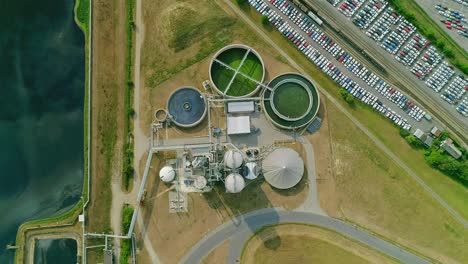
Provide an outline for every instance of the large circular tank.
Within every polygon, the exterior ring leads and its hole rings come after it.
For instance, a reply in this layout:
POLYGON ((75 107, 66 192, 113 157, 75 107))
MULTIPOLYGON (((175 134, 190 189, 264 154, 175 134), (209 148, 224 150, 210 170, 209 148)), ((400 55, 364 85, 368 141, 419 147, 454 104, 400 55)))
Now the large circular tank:
POLYGON ((316 88, 310 80, 300 74, 294 73, 287 73, 278 76, 271 80, 268 85, 271 89, 265 89, 262 96, 263 98, 262 102, 266 115, 276 126, 287 129, 293 129, 302 127, 310 123, 315 118, 319 108, 320 103, 319 94, 316 88))
POLYGON ((160 170, 159 174, 160 178, 163 182, 171 182, 174 180, 175 176, 175 170, 170 166, 165 166, 160 170))
POLYGON ((230 173, 225 179, 225 184, 226 192, 231 193, 238 193, 242 191, 244 189, 245 185, 245 181, 241 175, 237 173, 230 173))
POLYGON ((261 83, 264 81, 265 73, 264 63, 259 54, 253 48, 240 44, 233 44, 225 47, 218 51, 214 56, 211 62, 209 70, 210 76, 210 80, 217 92, 222 95, 229 97, 249 97, 256 93, 261 87, 257 82, 261 83))
POLYGON ((287 189, 292 187, 296 185, 300 181, 303 176, 304 172, 304 164, 302 159, 297 152, 292 149, 288 148, 278 148, 273 151, 263 160, 262 165, 262 170, 266 181, 271 185, 276 188, 281 189, 287 189))
POLYGON ((173 92, 170 96, 167 103, 167 107, 169 116, 176 125, 183 127, 191 127, 195 126, 201 122, 206 115, 207 109, 205 96, 197 89, 192 87, 182 87, 173 92))
POLYGON ((243 157, 239 150, 230 150, 226 151, 224 155, 224 162, 225 166, 230 168, 233 169, 239 168, 243 163, 243 157))

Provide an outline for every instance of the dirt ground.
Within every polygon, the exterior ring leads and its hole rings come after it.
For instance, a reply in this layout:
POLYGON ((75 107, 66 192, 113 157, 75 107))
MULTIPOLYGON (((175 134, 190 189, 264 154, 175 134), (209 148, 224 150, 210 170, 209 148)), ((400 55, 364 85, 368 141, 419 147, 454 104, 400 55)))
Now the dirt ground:
MULTIPOLYGON (((300 239, 307 238, 320 240, 342 249, 371 263, 396 263, 396 262, 365 246, 357 242, 340 235, 340 234, 324 229, 318 227, 305 225, 285 224, 264 229, 254 236, 247 244, 243 253, 242 262, 247 264, 254 263, 255 255, 261 247, 267 246, 267 241, 274 239, 278 242, 279 245, 275 245, 275 248, 283 247, 283 251, 289 251, 300 258, 301 253, 310 254, 321 253, 312 251, 306 252, 298 252, 293 248, 288 248, 288 245, 283 245, 280 238, 286 236, 300 239)), ((277 259, 278 263, 293 263, 291 259, 277 259)), ((328 250, 332 250, 331 246, 328 250)))
POLYGON ((203 259, 201 263, 204 264, 215 264, 224 263, 229 253, 230 242, 231 241, 227 240, 226 241, 216 248, 203 259))
POLYGON ((340 217, 339 204, 336 193, 334 171, 332 149, 331 145, 332 139, 330 134, 329 119, 327 108, 327 102, 322 95, 321 104, 319 110, 318 115, 322 120, 321 127, 318 131, 311 135, 309 134, 306 135, 307 139, 311 142, 314 148, 317 183, 317 188, 319 201, 322 208, 330 217, 340 217))
MULTIPOLYGON (((126 46, 125 19, 126 13, 124 1, 116 1, 98 0, 93 2, 93 24, 92 99, 92 147, 91 178, 90 202, 87 212, 87 232, 94 232, 101 233, 110 231, 110 221, 109 216, 112 196, 110 185, 112 174, 120 175, 121 165, 122 136, 123 130, 125 77, 124 70, 125 54, 126 46)), ((102 260, 102 250, 90 253, 88 259, 90 263, 96 263, 102 260)), ((89 240, 89 244, 97 241, 89 240)))

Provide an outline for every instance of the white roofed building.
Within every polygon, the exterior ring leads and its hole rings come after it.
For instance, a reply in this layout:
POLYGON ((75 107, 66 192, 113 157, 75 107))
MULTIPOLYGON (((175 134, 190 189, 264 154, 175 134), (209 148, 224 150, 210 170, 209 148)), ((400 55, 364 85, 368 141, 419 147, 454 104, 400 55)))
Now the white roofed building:
POLYGON ((249 134, 251 131, 250 120, 250 116, 228 116, 227 119, 227 133, 228 135, 249 134))

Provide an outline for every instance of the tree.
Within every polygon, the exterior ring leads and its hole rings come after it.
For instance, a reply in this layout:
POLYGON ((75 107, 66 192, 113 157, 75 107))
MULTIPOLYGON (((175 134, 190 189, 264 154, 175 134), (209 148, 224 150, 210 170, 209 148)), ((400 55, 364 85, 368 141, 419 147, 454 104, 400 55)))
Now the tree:
POLYGON ((423 142, 418 139, 413 135, 409 135, 405 137, 406 141, 412 146, 416 148, 420 148, 423 147, 423 142))
POLYGON ((247 0, 236 0, 237 4, 240 6, 246 4, 247 0))
POLYGON ((445 45, 444 41, 440 39, 436 41, 436 44, 437 48, 441 49, 442 50, 444 49, 445 45))
POLYGON ((399 132, 400 134, 400 136, 404 137, 404 138, 410 135, 410 133, 405 129, 401 128, 399 132))
POLYGON ((444 55, 448 57, 449 58, 454 58, 454 54, 452 49, 446 46, 443 50, 444 55))
POLYGON ((269 21, 268 16, 264 15, 262 15, 261 18, 261 23, 266 26, 267 25, 269 25, 269 21))

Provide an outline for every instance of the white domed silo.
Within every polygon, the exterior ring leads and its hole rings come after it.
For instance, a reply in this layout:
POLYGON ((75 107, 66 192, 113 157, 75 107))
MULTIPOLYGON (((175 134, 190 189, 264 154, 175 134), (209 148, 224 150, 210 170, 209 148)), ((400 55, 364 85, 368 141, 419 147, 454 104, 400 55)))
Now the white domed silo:
POLYGON ((304 164, 302 159, 298 153, 292 149, 288 148, 278 148, 273 151, 263 160, 262 165, 262 170, 266 181, 271 185, 276 188, 281 189, 287 189, 292 187, 299 183, 303 176, 304 172, 304 164))
POLYGON ((225 179, 225 184, 226 192, 231 193, 238 193, 242 191, 244 189, 245 185, 245 181, 241 175, 237 173, 230 173, 225 179))
POLYGON ((246 168, 247 170, 244 176, 245 176, 245 178, 249 180, 253 180, 257 178, 259 175, 259 170, 258 165, 254 162, 250 162, 246 163, 246 168))
POLYGON ((159 174, 160 178, 163 182, 171 182, 174 180, 175 176, 175 170, 170 166, 165 166, 160 170, 159 174))
POLYGON ((239 168, 243 163, 243 157, 240 151, 236 150, 228 150, 224 155, 224 165, 232 169, 239 168))

